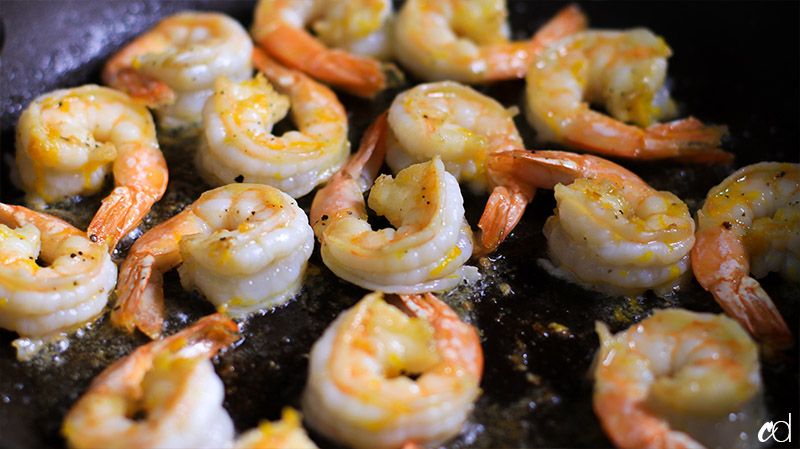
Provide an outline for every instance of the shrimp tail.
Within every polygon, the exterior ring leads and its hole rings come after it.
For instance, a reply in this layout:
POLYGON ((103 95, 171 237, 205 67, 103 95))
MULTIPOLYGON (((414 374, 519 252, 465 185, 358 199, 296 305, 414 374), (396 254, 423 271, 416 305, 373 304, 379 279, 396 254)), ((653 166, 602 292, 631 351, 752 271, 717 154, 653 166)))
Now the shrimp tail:
POLYGON ((116 73, 112 73, 110 69, 102 74, 104 83, 116 89, 126 93, 136 100, 151 108, 157 108, 173 104, 176 98, 175 92, 165 83, 153 77, 129 67, 119 69, 116 73))
POLYGON ((255 39, 264 50, 283 64, 312 75, 314 78, 338 87, 359 96, 370 98, 387 87, 387 71, 393 72, 392 80, 396 80, 396 74, 400 71, 395 67, 389 68, 390 64, 383 64, 371 58, 356 56, 342 50, 328 49, 305 30, 281 22, 265 26, 255 33, 255 39))
POLYGON ((781 314, 769 296, 755 279, 745 275, 738 283, 729 283, 721 282, 711 289, 717 301, 727 314, 737 319, 748 331, 757 340, 769 348, 780 351, 794 347, 793 336, 781 314))
POLYGON ((503 186, 496 186, 491 193, 479 222, 478 226, 481 230, 480 239, 476 239, 477 243, 473 255, 484 255, 493 252, 515 227, 521 218, 529 202, 534 198, 535 188, 511 188, 503 186))
POLYGON ((377 175, 383 163, 386 149, 386 140, 388 129, 387 112, 383 112, 366 131, 363 137, 358 151, 349 158, 342 167, 331 179, 327 185, 316 194, 312 203, 309 216, 312 227, 316 230, 318 225, 332 211, 339 213, 354 213, 358 216, 365 215, 363 200, 360 193, 369 186, 377 175), (359 187, 355 189, 347 185, 353 183, 357 183, 359 187))
POLYGON ((665 157, 675 157, 685 162, 716 163, 726 164, 733 162, 733 155, 717 147, 721 144, 722 139, 729 134, 726 126, 707 126, 695 118, 689 118, 651 126, 645 129, 645 143, 644 150, 641 154, 641 159, 649 159, 665 157))
POLYGON ((131 269, 126 262, 120 271, 120 278, 117 293, 117 303, 111 313, 111 320, 115 326, 123 328, 132 333, 136 327, 152 339, 157 339, 160 335, 163 325, 164 300, 163 295, 163 281, 161 272, 153 269, 155 258, 150 254, 132 261, 134 265, 131 269))
POLYGON ((564 37, 585 29, 588 23, 588 18, 583 12, 577 4, 570 4, 562 9, 534 34, 530 42, 532 50, 532 57, 534 57, 545 48, 564 37))
MULTIPOLYGON (((141 209, 141 196, 133 189, 123 186, 119 186, 114 189, 109 196, 103 200, 100 208, 93 218, 87 229, 87 233, 92 241, 99 242, 107 246, 110 252, 114 250, 119 241, 138 225, 142 218, 141 209)), ((147 203, 152 204, 152 200, 147 203)))

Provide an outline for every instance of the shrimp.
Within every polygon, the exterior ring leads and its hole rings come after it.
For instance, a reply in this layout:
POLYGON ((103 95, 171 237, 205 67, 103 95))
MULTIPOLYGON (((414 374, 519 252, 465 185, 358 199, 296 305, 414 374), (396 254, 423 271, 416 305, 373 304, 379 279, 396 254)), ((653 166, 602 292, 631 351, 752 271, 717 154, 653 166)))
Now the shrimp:
POLYGON ((102 76, 104 84, 127 93, 156 111, 161 129, 172 133, 189 135, 200 130, 202 119, 201 112, 206 100, 213 92, 215 79, 223 74, 236 82, 251 78, 252 68, 251 58, 253 45, 247 32, 237 21, 221 13, 209 12, 183 12, 166 18, 111 57, 103 69, 102 76))
POLYGON ((237 181, 272 185, 296 198, 306 194, 319 184, 328 180, 341 166, 350 152, 348 137, 348 120, 344 108, 331 90, 296 71, 281 66, 256 49, 254 55, 255 65, 265 74, 241 83, 235 83, 222 76, 215 83, 215 94, 210 97, 204 109, 204 136, 196 154, 196 164, 203 178, 211 185, 222 185, 237 181), (300 130, 287 132, 282 136, 274 136, 271 132, 272 125, 284 118, 291 104, 294 121, 300 130), (287 96, 273 90, 273 85, 287 96))
POLYGON ((487 204, 486 219, 481 221, 478 226, 483 232, 474 249, 477 253, 487 253, 493 251, 513 229, 521 217, 527 204, 533 199, 534 189, 490 171, 486 165, 486 159, 490 153, 506 150, 523 149, 524 145, 513 120, 516 109, 506 109, 495 100, 457 82, 443 81, 419 85, 398 95, 390 107, 388 114, 389 133, 387 138, 386 161, 395 173, 412 164, 427 161, 437 156, 441 157, 447 171, 459 181, 468 183, 475 193, 492 192, 487 204))
POLYGON ((132 101, 127 95, 101 86, 86 85, 78 88, 56 90, 38 97, 23 111, 17 126, 16 159, 21 187, 26 191, 28 201, 38 207, 72 196, 92 194, 100 190, 109 171, 113 172, 115 186, 89 224, 88 233, 91 239, 106 245, 112 251, 118 242, 138 225, 153 205, 165 192, 168 180, 167 166, 159 147, 151 115, 146 109, 132 101))
POLYGON ((374 231, 368 221, 362 193, 372 181, 383 161, 387 122, 384 112, 367 131, 359 149, 334 176, 328 184, 317 192, 311 207, 310 220, 320 243, 323 263, 339 277, 367 289, 376 289, 393 293, 417 293, 452 289, 465 278, 472 279, 477 276, 477 268, 464 265, 472 253, 472 234, 464 215, 463 199, 457 182, 446 170, 438 157, 429 162, 413 165, 399 172, 394 178, 385 174, 376 180, 370 192, 368 202, 371 209, 388 220, 394 227, 374 231))
POLYGON ((300 288, 307 263, 313 249, 313 233, 305 213, 290 196, 272 187, 258 184, 232 184, 204 192, 199 199, 175 216, 151 229, 136 241, 121 267, 117 303, 111 314, 112 323, 131 331, 136 327, 152 338, 158 338, 163 324, 163 304, 162 273, 180 264, 178 271, 184 288, 198 290, 223 313, 236 317, 279 306, 295 296, 300 288))
POLYGON ((317 449, 317 446, 310 439, 302 427, 300 414, 294 409, 287 407, 282 412, 281 420, 277 422, 263 422, 255 429, 251 429, 239 437, 234 444, 234 449, 317 449))
POLYGON ((466 420, 480 391, 479 387, 483 366, 483 352, 475 329, 460 320, 452 310, 432 294, 401 296, 402 305, 395 307, 384 301, 381 293, 377 292, 366 296, 353 307, 339 315, 314 345, 310 353, 308 380, 301 400, 303 412, 310 427, 339 442, 357 448, 399 448, 407 441, 423 444, 439 444, 457 434, 466 420))
POLYGON ((731 162, 732 155, 716 147, 727 132, 726 127, 709 127, 693 117, 661 124, 655 121, 675 116, 677 109, 664 84, 668 59, 672 52, 663 40, 646 29, 634 29, 629 31, 584 31, 567 37, 550 46, 536 57, 526 77, 526 117, 541 141, 559 143, 574 148, 609 156, 644 159, 676 158, 684 161, 701 162, 731 162), (591 110, 586 102, 603 104, 613 118, 591 110), (632 122, 635 126, 623 122, 632 122))
POLYGON ((691 254, 694 274, 701 286, 712 293, 718 304, 730 315, 737 320, 759 341, 774 349, 787 349, 795 344, 791 333, 777 308, 757 281, 748 275, 751 271, 757 279, 773 271, 794 282, 800 282, 800 164, 762 162, 738 169, 710 191, 702 208, 698 212, 697 242, 691 254))
POLYGON ((306 73, 318 80, 363 97, 372 97, 384 89, 402 81, 402 73, 391 64, 379 62, 376 57, 385 58, 391 55, 392 47, 388 30, 391 26, 392 14, 391 0, 260 0, 256 8, 252 30, 253 39, 271 56, 283 64, 306 73), (304 29, 309 25, 314 29, 317 38, 304 29))
POLYGON ((225 389, 210 360, 222 349, 229 346, 240 338, 237 325, 218 313, 201 319, 193 325, 167 338, 155 341, 136 349, 133 353, 110 366, 95 379, 81 398, 74 404, 66 415, 62 427, 62 432, 71 448, 142 448, 165 447, 184 448, 189 447, 216 448, 230 445, 234 434, 233 422, 223 406, 225 389))
POLYGON ((545 267, 554 274, 579 283, 587 288, 610 294, 637 294, 653 288, 657 294, 665 294, 679 285, 690 269, 690 251, 695 241, 695 224, 685 203, 671 192, 655 190, 627 169, 599 157, 558 151, 539 151, 531 152, 516 150, 490 154, 488 163, 494 170, 514 178, 518 182, 555 190, 557 205, 556 214, 548 218, 543 231, 547 239, 552 262, 544 261, 545 267))
POLYGON ((451 80, 473 84, 524 77, 534 57, 549 45, 561 38, 585 28, 587 19, 577 6, 573 5, 564 8, 528 41, 509 41, 510 29, 506 20, 508 14, 504 0, 407 0, 399 12, 395 29, 396 55, 402 65, 424 81, 451 80))
POLYGON ((598 322, 596 327, 600 343, 593 370, 595 381, 593 403, 595 411, 606 433, 618 448, 755 448, 761 446, 753 433, 764 417, 763 390, 758 358, 758 348, 747 334, 736 322, 725 316, 671 309, 657 311, 650 317, 623 332, 613 335, 603 323, 598 322))
POLYGON ((17 332, 22 337, 13 343, 17 348, 19 358, 29 358, 50 337, 75 328, 97 318, 102 312, 108 300, 108 296, 116 282, 116 266, 103 246, 90 241, 84 233, 61 219, 22 207, 0 203, 0 294, 0 327, 17 332))

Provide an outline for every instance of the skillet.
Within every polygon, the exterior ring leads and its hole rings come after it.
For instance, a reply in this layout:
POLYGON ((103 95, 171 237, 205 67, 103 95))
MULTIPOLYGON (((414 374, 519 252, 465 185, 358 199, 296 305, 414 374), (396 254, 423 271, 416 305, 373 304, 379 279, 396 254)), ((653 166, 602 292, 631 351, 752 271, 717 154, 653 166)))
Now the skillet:
MULTIPOLYGON (((610 447, 591 408, 591 380, 587 373, 598 344, 593 321, 602 319, 616 332, 643 318, 656 308, 680 306, 699 311, 720 312, 712 297, 693 281, 678 293, 661 299, 650 293, 634 299, 603 297, 551 277, 535 263, 547 253, 541 228, 555 205, 551 192, 540 191, 517 228, 495 254, 480 263, 483 279, 474 285, 460 288, 443 297, 464 319, 479 328, 486 358, 481 398, 463 432, 448 447, 610 447), (565 332, 550 331, 551 322, 565 326, 565 332)), ((691 166, 673 162, 639 163, 618 160, 658 189, 670 190, 686 201, 692 211, 701 206, 705 193, 735 168, 763 160, 798 161, 800 112, 800 2, 711 2, 590 2, 581 4, 593 27, 618 28, 646 26, 665 38, 673 50, 668 76, 683 116, 691 114, 708 123, 729 125, 731 136, 723 147, 737 155, 733 167, 691 166)), ((187 9, 223 10, 248 26, 254 2, 240 1, 25 2, 3 0, 0 60, 1 201, 21 204, 21 193, 10 184, 14 127, 22 109, 40 92, 98 81, 101 65, 116 49, 169 14, 187 9)), ((297 406, 306 377, 308 349, 337 314, 360 299, 366 291, 337 279, 322 263, 316 250, 300 297, 278 310, 251 318, 244 327, 244 342, 215 359, 216 368, 226 386, 226 404, 239 432, 254 427, 261 419, 277 419, 283 406, 297 406)), ((54 350, 30 362, 18 362, 10 343, 17 334, 0 330, 0 447, 63 447, 59 429, 65 412, 101 370, 147 340, 141 335, 125 335, 111 328, 106 315, 63 350, 54 350)), ((800 410, 800 381, 797 345, 780 357, 762 362, 769 420, 781 420, 800 410)), ((164 148, 172 175, 169 190, 142 226, 143 230, 177 212, 208 187, 202 184, 185 156, 185 148, 164 148)), ((199 294, 184 292, 174 271, 165 276, 169 334, 214 310, 199 294)), ((367 125, 405 85, 369 101, 339 93, 351 117, 351 142, 356 146, 367 125)), ((510 1, 512 27, 524 38, 554 14, 563 2, 510 1)), ((798 288, 772 274, 761 282, 772 296, 798 341, 798 288)), ((84 227, 106 191, 93 197, 60 205, 54 211, 84 227)), ((524 83, 515 80, 481 88, 508 106, 520 104, 524 83)), ((464 194, 469 222, 476 223, 486 197, 464 194)), ((530 149, 544 148, 521 116, 516 124, 530 149)), ((131 239, 122 243, 115 257, 123 258, 131 239)), ((332 443, 312 434, 319 445, 332 448, 332 443)), ((311 198, 299 201, 308 210, 311 198)), ((795 430, 791 441, 800 441, 795 430)))

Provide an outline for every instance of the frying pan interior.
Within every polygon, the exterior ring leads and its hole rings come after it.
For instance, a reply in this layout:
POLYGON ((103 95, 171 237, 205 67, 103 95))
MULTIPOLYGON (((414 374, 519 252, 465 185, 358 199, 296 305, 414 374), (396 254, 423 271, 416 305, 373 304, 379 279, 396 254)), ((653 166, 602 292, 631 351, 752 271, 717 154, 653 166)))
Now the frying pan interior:
MULTIPOLYGON (((598 342, 594 332, 594 320, 605 321, 616 332, 647 316, 653 309, 678 306, 700 311, 721 312, 711 296, 693 282, 677 293, 661 299, 650 293, 637 298, 607 298, 551 277, 535 261, 546 255, 546 243, 540 229, 555 205, 551 192, 540 192, 515 231, 493 256, 479 263, 483 280, 445 295, 444 299, 480 331, 486 358, 483 392, 467 425, 450 447, 609 447, 591 407, 591 380, 587 374, 598 342), (564 332, 548 331, 553 322, 566 328, 564 332)), ((668 80, 684 116, 690 114, 705 122, 729 126, 730 136, 723 146, 737 155, 731 167, 685 165, 678 162, 621 162, 658 189, 672 190, 696 211, 708 190, 736 168, 762 160, 798 161, 800 112, 800 2, 588 2, 581 4, 595 28, 649 27, 673 48, 668 80)), ((222 10, 249 26, 254 3, 245 1, 141 1, 77 1, 47 2, 3 1, 2 6, 3 41, 0 56, 1 201, 22 204, 21 193, 10 183, 15 124, 23 108, 37 95, 58 88, 99 81, 99 70, 109 55, 164 16, 186 9, 222 10)), ((249 320, 244 328, 245 340, 239 347, 218 357, 215 365, 226 386, 226 406, 240 432, 256 425, 261 419, 277 419, 284 405, 297 406, 306 377, 307 353, 311 345, 338 313, 356 302, 366 292, 333 276, 322 263, 317 250, 311 260, 308 278, 299 297, 280 309, 249 320)), ((17 335, 0 330, 0 447, 61 447, 59 425, 69 407, 103 368, 146 341, 142 335, 127 336, 111 328, 106 315, 81 337, 72 337, 66 350, 54 351, 31 362, 19 363, 10 344, 17 335)), ((799 385, 797 346, 782 356, 762 362, 770 420, 781 420, 798 411, 799 385)), ((180 210, 206 188, 181 149, 164 147, 171 172, 170 189, 142 227, 149 227, 180 210)), ((199 294, 184 292, 174 271, 165 275, 169 333, 214 310, 199 294)), ((412 78, 407 85, 386 92, 371 102, 340 93, 351 119, 351 140, 356 147, 364 128, 390 103, 395 94, 416 82, 412 78)), ((560 2, 510 1, 512 29, 524 38, 565 4, 560 2)), ((797 287, 772 274, 762 281, 797 337, 799 320, 797 287)), ((508 106, 520 105, 524 82, 515 80, 480 88, 508 106)), ((469 222, 476 223, 486 197, 464 193, 469 222)), ((517 124, 529 148, 542 148, 522 116, 517 124)), ((92 211, 102 196, 68 205, 92 211)), ((312 434, 320 446, 331 447, 332 443, 312 434)), ((310 197, 299 202, 308 209, 310 197)))

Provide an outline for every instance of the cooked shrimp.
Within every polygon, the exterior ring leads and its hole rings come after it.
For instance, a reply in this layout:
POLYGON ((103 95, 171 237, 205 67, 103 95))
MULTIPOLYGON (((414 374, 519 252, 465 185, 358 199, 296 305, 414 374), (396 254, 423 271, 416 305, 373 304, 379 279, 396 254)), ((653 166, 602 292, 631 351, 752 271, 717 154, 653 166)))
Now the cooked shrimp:
POLYGON ((312 428, 341 443, 358 448, 400 448, 407 440, 423 444, 438 444, 456 435, 467 418, 480 391, 479 387, 483 366, 483 354, 476 330, 460 320, 450 308, 430 293, 423 296, 401 296, 402 304, 406 312, 383 301, 381 293, 371 293, 337 318, 314 345, 310 353, 308 379, 301 404, 307 421, 312 428))
POLYGON ((207 12, 183 12, 166 18, 111 57, 103 69, 102 78, 104 83, 116 89, 126 92, 136 99, 156 110, 161 128, 168 131, 199 131, 201 124, 201 112, 206 100, 213 92, 215 79, 222 74, 235 81, 242 81, 250 78, 252 73, 251 58, 253 45, 247 32, 237 21, 221 13, 207 12))
POLYGON ((692 264, 696 279, 705 289, 710 291, 723 309, 742 324, 758 341, 776 349, 786 349, 793 345, 793 337, 780 313, 758 282, 748 275, 751 271, 758 279, 773 271, 794 282, 800 282, 800 164, 764 162, 740 168, 710 191, 702 208, 698 213, 697 243, 692 251, 692 264))
POLYGON ((260 74, 254 79, 237 84, 224 77, 217 78, 215 92, 209 99, 204 109, 204 135, 196 156, 197 167, 206 181, 215 186, 236 182, 262 183, 276 187, 294 197, 304 196, 319 184, 326 181, 339 169, 350 152, 348 137, 348 120, 344 108, 331 90, 296 71, 280 66, 257 49, 254 53, 255 64, 266 76, 269 82, 260 74), (276 136, 271 133, 272 125, 286 116, 290 103, 298 130, 276 136))
POLYGON ((256 8, 252 30, 253 39, 271 56, 283 64, 304 72, 319 80, 360 96, 372 97, 385 88, 402 79, 402 74, 392 65, 379 62, 376 58, 385 58, 391 55, 390 27, 392 10, 390 0, 260 0, 256 8), (316 37, 304 29, 310 25, 316 33, 316 37))
POLYGON ((534 57, 550 44, 563 37, 585 28, 587 19, 575 4, 564 8, 528 41, 509 41, 510 29, 506 20, 508 14, 504 0, 407 0, 399 11, 395 32, 396 56, 403 66, 423 80, 451 80, 469 83, 479 83, 524 77, 534 57))
POLYGON ((190 447, 215 448, 229 446, 234 434, 233 422, 222 404, 225 392, 224 385, 215 372, 211 358, 240 338, 237 325, 223 316, 216 314, 201 319, 193 325, 167 338, 155 341, 136 349, 133 353, 110 366, 95 379, 85 393, 71 408, 64 419, 62 431, 70 447, 79 448, 148 448, 163 447, 186 448, 190 447))
POLYGON ((183 288, 198 290, 222 312, 235 317, 279 306, 292 298, 300 289, 307 262, 313 249, 313 233, 306 214, 291 197, 273 187, 257 184, 231 184, 203 193, 199 199, 175 216, 153 228, 136 241, 121 267, 117 303, 111 314, 112 322, 131 331, 136 327, 153 339, 160 334, 163 321, 162 273, 180 264, 179 271, 183 288))
POLYGON ((579 149, 611 156, 644 159, 672 158, 697 162, 730 162, 732 155, 716 147, 727 132, 724 127, 710 127, 693 118, 658 124, 654 122, 676 115, 676 108, 664 84, 668 59, 672 52, 663 40, 645 28, 628 31, 584 31, 565 38, 550 46, 535 59, 526 77, 526 117, 542 141, 559 143, 579 149), (587 102, 603 104, 614 118, 591 110, 587 102))
POLYGON ((506 109, 495 100, 457 82, 445 81, 419 85, 398 95, 393 102, 388 113, 389 133, 387 139, 386 161, 395 173, 412 164, 427 161, 437 156, 441 157, 446 169, 460 182, 467 182, 475 192, 492 191, 485 214, 478 226, 483 230, 480 242, 475 248, 476 253, 492 252, 511 231, 520 219, 528 203, 532 200, 535 190, 522 184, 512 182, 511 178, 490 173, 486 165, 487 154, 505 150, 522 149, 524 145, 513 120, 516 109, 506 109))
POLYGON ((552 263, 544 263, 556 275, 581 283, 584 287, 612 294, 637 294, 652 288, 660 295, 673 289, 690 269, 690 251, 694 243, 695 224, 685 203, 670 192, 655 190, 633 173, 620 166, 599 157, 556 151, 517 151, 490 154, 488 164, 496 171, 515 178, 516 182, 525 182, 541 188, 554 189, 557 202, 556 214, 548 218, 543 231, 547 239, 552 263))
POLYGON ((764 414, 762 382, 759 367, 757 346, 737 323, 723 315, 714 315, 672 309, 657 311, 649 318, 623 332, 612 335, 604 324, 598 322, 596 326, 600 341, 600 347, 595 360, 594 409, 606 433, 618 448, 755 448, 761 446, 753 434, 764 414))
POLYGON ((77 327, 95 319, 101 314, 116 282, 116 266, 103 246, 90 241, 84 233, 61 219, 21 207, 0 203, 0 298, 0 327, 17 332, 22 337, 14 342, 20 358, 31 356, 48 338, 77 327), (45 265, 40 265, 36 260, 41 260, 45 265))
POLYGON ((464 215, 463 199, 457 182, 453 176, 446 172, 440 158, 411 166, 399 172, 394 178, 385 174, 376 180, 369 194, 369 206, 376 213, 387 218, 394 227, 374 231, 369 223, 362 193, 372 181, 382 163, 386 130, 386 116, 385 112, 366 133, 359 150, 314 198, 310 213, 311 223, 320 242, 323 262, 339 277, 367 289, 375 289, 395 293, 417 293, 452 289, 464 279, 477 277, 477 268, 463 265, 472 254, 472 234, 464 215))
POLYGON ((156 138, 154 125, 149 112, 122 93, 95 85, 86 85, 78 88, 57 90, 37 97, 22 113, 17 127, 16 158, 21 186, 27 192, 27 200, 38 207, 72 196, 92 194, 100 190, 109 171, 113 173, 116 188, 105 199, 89 225, 88 234, 93 240, 107 245, 112 251, 117 243, 138 225, 153 205, 165 192, 168 179, 167 167, 156 138))
POLYGON ((301 418, 299 413, 294 409, 287 407, 282 412, 281 420, 276 422, 263 422, 255 429, 251 429, 239 437, 234 444, 234 449, 317 449, 317 446, 311 441, 301 425, 301 418))

